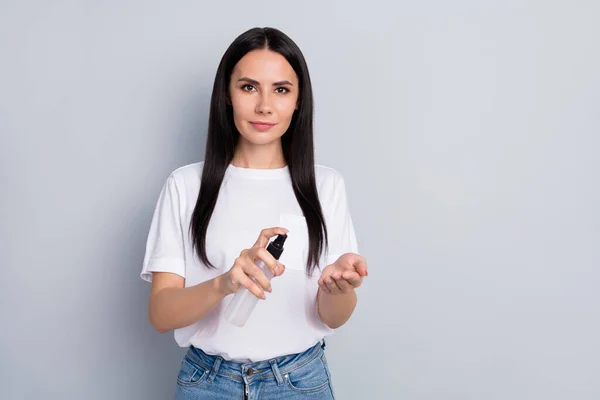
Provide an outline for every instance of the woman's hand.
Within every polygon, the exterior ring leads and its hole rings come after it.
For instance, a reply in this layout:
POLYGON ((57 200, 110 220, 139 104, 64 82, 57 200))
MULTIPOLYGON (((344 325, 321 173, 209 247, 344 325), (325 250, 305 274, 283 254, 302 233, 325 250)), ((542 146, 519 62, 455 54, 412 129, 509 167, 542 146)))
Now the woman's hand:
POLYGON ((345 253, 338 258, 334 263, 325 267, 322 272, 318 282, 320 288, 326 293, 332 295, 348 294, 353 290, 361 285, 364 277, 368 276, 368 269, 366 261, 362 256, 354 253, 345 253))
POLYGON ((262 260, 266 265, 274 276, 279 276, 285 271, 285 266, 279 263, 266 249, 269 240, 272 236, 287 234, 289 230, 279 227, 275 227, 262 230, 256 242, 250 249, 244 249, 236 259, 234 264, 228 272, 222 275, 223 286, 223 290, 228 294, 236 293, 241 287, 245 287, 258 298, 266 299, 264 291, 271 292, 271 285, 270 281, 262 270, 255 263, 256 258, 262 260))

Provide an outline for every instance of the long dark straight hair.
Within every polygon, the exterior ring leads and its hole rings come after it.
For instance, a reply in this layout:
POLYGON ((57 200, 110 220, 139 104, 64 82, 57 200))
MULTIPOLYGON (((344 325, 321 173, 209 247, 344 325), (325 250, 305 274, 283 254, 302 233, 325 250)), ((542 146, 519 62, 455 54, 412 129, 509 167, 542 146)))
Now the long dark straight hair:
POLYGON ((210 269, 216 268, 208 259, 206 249, 206 233, 226 170, 233 158, 235 149, 240 135, 234 124, 232 107, 228 104, 230 79, 234 67, 245 54, 253 50, 265 48, 280 54, 289 62, 299 79, 298 109, 294 112, 289 128, 281 138, 283 154, 289 168, 294 192, 306 220, 309 239, 309 247, 306 271, 311 274, 328 242, 327 230, 316 186, 314 163, 313 124, 313 93, 308 68, 302 53, 296 44, 286 35, 277 29, 265 27, 250 29, 236 38, 223 55, 217 70, 213 88, 209 114, 208 132, 205 157, 199 193, 191 219, 190 230, 195 249, 201 261, 210 269))

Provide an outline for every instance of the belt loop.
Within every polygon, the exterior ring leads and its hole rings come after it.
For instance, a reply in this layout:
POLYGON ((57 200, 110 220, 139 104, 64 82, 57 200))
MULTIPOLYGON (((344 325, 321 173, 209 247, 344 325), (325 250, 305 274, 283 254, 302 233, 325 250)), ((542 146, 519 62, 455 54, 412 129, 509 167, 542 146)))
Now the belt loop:
POLYGON ((207 380, 210 383, 212 383, 215 377, 219 370, 221 363, 223 359, 221 356, 217 356, 214 363, 213 364, 212 369, 209 376, 207 380))
POLYGON ((278 385, 282 385, 284 382, 283 378, 279 370, 278 365, 276 361, 276 359, 270 359, 269 362, 271 366, 273 373, 278 383, 278 385))

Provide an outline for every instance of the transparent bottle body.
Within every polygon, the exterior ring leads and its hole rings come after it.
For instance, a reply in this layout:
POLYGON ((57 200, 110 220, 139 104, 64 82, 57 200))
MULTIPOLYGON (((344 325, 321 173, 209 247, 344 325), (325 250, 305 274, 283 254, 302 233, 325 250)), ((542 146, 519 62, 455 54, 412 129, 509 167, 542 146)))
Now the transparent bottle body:
MULTIPOLYGON (((234 325, 240 327, 244 326, 260 299, 247 289, 244 287, 240 287, 240 289, 236 292, 224 313, 224 318, 234 325)), ((264 262, 260 259, 255 261, 255 263, 263 272, 270 281, 274 276, 264 262)), ((252 280, 255 280, 251 277, 252 280)))

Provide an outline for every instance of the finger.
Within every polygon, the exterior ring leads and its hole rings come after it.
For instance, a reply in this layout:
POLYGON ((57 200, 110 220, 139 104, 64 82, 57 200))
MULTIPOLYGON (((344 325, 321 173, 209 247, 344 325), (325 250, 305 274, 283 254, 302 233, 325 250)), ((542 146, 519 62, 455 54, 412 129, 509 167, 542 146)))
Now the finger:
POLYGON ((242 269, 245 274, 252 277, 256 283, 257 283, 261 286, 264 291, 272 292, 271 285, 270 281, 262 270, 256 264, 252 262, 247 261, 242 264, 242 269))
POLYGON ((354 268, 359 275, 362 276, 367 276, 368 274, 368 269, 366 261, 363 256, 358 256, 354 263, 354 268))
POLYGON ((318 280, 319 287, 321 285, 326 288, 325 280, 331 277, 331 270, 326 268, 321 274, 318 280))
POLYGON ((273 275, 276 275, 276 268, 279 264, 278 260, 275 259, 266 249, 261 247, 251 249, 249 253, 252 263, 257 259, 261 260, 267 267, 273 275))
POLYGON ((277 235, 283 235, 289 232, 287 229, 280 227, 274 227, 272 228, 264 229, 261 231, 259 236, 253 247, 260 247, 265 248, 268 243, 270 238, 277 235))
POLYGON ((345 280, 355 288, 359 287, 362 283, 363 278, 357 273, 355 272, 344 272, 342 276, 345 280))
POLYGON ((336 270, 334 270, 330 275, 332 279, 336 280, 341 278, 342 276, 342 271, 336 270))
POLYGON ((354 288, 347 280, 341 277, 340 278, 335 280, 335 282, 339 289, 341 293, 346 294, 352 291, 354 288))
POLYGON ((242 271, 240 271, 239 275, 234 278, 239 284, 249 290, 255 296, 264 300, 266 299, 264 292, 254 280, 253 280, 242 271))
POLYGON ((340 294, 340 290, 339 288, 333 279, 329 278, 327 278, 326 280, 325 278, 325 283, 331 294, 334 295, 340 294))
POLYGON ((281 264, 280 264, 276 267, 275 272, 275 276, 279 276, 283 274, 286 268, 285 265, 281 264))
POLYGON ((330 290, 329 289, 325 283, 321 281, 319 281, 319 287, 323 292, 327 294, 331 294, 330 290))

